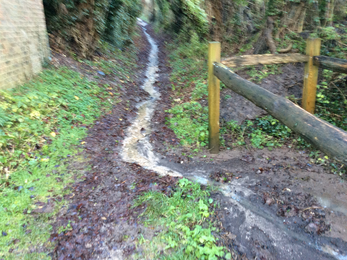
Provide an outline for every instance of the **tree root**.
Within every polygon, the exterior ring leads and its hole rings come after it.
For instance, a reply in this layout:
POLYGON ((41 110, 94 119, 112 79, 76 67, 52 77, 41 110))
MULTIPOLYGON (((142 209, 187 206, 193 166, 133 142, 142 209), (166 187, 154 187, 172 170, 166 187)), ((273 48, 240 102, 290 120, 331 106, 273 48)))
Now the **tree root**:
POLYGON ((281 53, 286 53, 290 51, 292 49, 293 45, 291 42, 288 46, 288 47, 281 49, 277 52, 281 53))

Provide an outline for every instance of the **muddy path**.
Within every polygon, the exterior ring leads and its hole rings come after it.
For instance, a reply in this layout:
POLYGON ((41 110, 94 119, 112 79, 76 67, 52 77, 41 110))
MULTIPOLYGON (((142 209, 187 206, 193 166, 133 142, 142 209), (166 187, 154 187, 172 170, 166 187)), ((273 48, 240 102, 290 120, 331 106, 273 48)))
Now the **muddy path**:
POLYGON ((325 174, 324 169, 309 164, 308 155, 290 150, 259 151, 237 150, 223 152, 218 155, 192 159, 179 155, 178 151, 168 148, 168 144, 178 144, 177 138, 165 125, 165 109, 169 106, 170 89, 169 74, 171 69, 167 66, 164 39, 156 37, 149 26, 140 21, 139 26, 143 27, 143 36, 140 44, 139 61, 142 68, 137 72, 139 80, 135 85, 126 85, 121 90, 120 97, 123 101, 115 106, 110 114, 104 115, 89 130, 84 153, 86 161, 74 163, 71 167, 84 169, 86 163, 90 169, 85 171, 82 180, 75 183, 72 194, 68 197, 70 204, 58 215, 50 241, 56 245, 51 255, 53 259, 114 259, 141 258, 141 248, 136 246, 137 238, 143 234, 149 240, 160 231, 147 228, 140 224, 137 217, 141 210, 132 208, 134 199, 143 192, 149 190, 159 190, 167 194, 177 180, 177 176, 183 176, 205 185, 215 185, 221 190, 212 195, 221 207, 214 217, 219 223, 221 232, 215 234, 219 239, 219 243, 229 248, 233 253, 234 259, 347 259, 346 209, 347 193, 346 184, 336 176, 325 174), (71 225, 71 230, 59 233, 57 227, 71 225), (224 184, 225 178, 232 182, 224 184))
POLYGON ((149 238, 155 234, 156 230, 146 228, 137 223, 138 211, 131 209, 134 200, 139 194, 148 190, 159 190, 165 193, 170 191, 169 187, 174 185, 178 179, 170 176, 161 177, 153 171, 147 170, 135 163, 128 163, 123 160, 121 155, 124 140, 126 136, 126 130, 136 117, 138 110, 138 104, 149 99, 149 94, 140 87, 144 82, 150 50, 150 45, 144 33, 136 43, 138 50, 138 68, 135 72, 136 82, 124 83, 122 87, 117 89, 121 101, 115 105, 110 113, 99 118, 88 130, 88 136, 84 140, 84 151, 78 156, 84 160, 72 161, 69 169, 83 174, 79 179, 75 179, 71 194, 67 195, 66 198, 70 204, 62 209, 52 224, 53 228, 50 241, 55 247, 49 255, 54 259, 124 259, 133 254, 136 248, 136 242, 139 234, 146 234, 149 238), (61 227, 68 227, 67 230, 61 231, 61 227))
MULTIPOLYGON (((347 207, 346 199, 347 195, 346 191, 347 185, 337 176, 327 174, 323 167, 310 164, 308 155, 303 152, 285 148, 271 151, 237 149, 223 152, 218 155, 209 155, 206 159, 198 158, 192 159, 181 155, 171 149, 167 149, 163 143, 171 144, 177 141, 171 131, 166 128, 164 124, 166 115, 164 111, 168 108, 170 92, 170 83, 168 79, 168 71, 164 70, 154 77, 159 79, 157 86, 152 86, 159 91, 164 99, 154 99, 149 102, 158 103, 153 118, 146 118, 152 121, 152 133, 148 147, 153 146, 157 153, 151 153, 157 165, 166 170, 168 175, 180 175, 205 185, 219 186, 221 193, 213 195, 219 200, 221 207, 218 217, 223 228, 225 244, 229 244, 235 253, 235 257, 245 256, 250 259, 347 259, 347 224, 345 216, 347 207), (224 184, 225 178, 230 182, 224 184)), ((165 67, 165 57, 160 57, 160 66, 165 67)), ((133 149, 140 151, 144 148, 139 145, 133 149)), ((223 235, 219 234, 222 239, 223 235)))

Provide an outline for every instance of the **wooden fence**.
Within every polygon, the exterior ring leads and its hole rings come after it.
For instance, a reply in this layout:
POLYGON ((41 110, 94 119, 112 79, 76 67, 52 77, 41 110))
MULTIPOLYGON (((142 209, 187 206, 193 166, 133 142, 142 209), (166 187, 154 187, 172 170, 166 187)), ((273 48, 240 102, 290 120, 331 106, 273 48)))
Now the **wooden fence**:
POLYGON ((318 77, 318 68, 320 67, 338 72, 347 73, 347 60, 336 59, 323 56, 319 56, 320 52, 320 39, 314 39, 310 38, 307 40, 306 55, 298 54, 280 54, 248 55, 226 58, 220 64, 220 42, 209 42, 208 77, 209 107, 209 147, 211 153, 219 153, 219 131, 220 101, 220 79, 229 88, 248 99, 256 105, 264 109, 291 129, 296 132, 304 136, 320 149, 329 155, 338 159, 347 161, 347 133, 340 129, 314 116, 317 83, 318 77), (274 94, 238 76, 231 70, 227 67, 236 67, 248 65, 290 63, 294 62, 305 62, 303 94, 302 104, 303 109, 298 106, 287 99, 274 94))

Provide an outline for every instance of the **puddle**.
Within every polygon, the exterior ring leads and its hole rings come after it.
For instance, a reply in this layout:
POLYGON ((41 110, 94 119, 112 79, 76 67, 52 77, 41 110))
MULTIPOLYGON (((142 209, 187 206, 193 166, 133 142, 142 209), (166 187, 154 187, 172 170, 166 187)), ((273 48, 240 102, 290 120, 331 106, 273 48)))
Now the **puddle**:
MULTIPOLYGON (((345 255, 340 253, 337 249, 330 247, 326 243, 322 237, 311 237, 303 233, 299 233, 289 229, 285 223, 275 215, 270 213, 263 205, 256 204, 249 198, 255 194, 247 187, 255 181, 247 177, 240 180, 234 180, 230 183, 221 185, 207 178, 208 175, 206 170, 198 167, 188 174, 187 171, 177 167, 178 171, 170 169, 171 165, 163 166, 160 160, 153 151, 149 138, 151 131, 150 123, 155 109, 157 100, 161 98, 159 91, 155 89, 154 84, 158 77, 158 47, 154 40, 146 31, 146 23, 138 18, 138 23, 142 28, 151 46, 148 65, 146 73, 146 79, 142 87, 146 91, 150 94, 150 99, 139 104, 138 107, 138 115, 132 124, 127 130, 127 136, 123 142, 122 157, 125 162, 136 163, 145 168, 156 172, 160 175, 182 176, 198 182, 204 185, 211 185, 218 186, 224 195, 225 210, 231 214, 227 214, 228 222, 230 226, 230 230, 235 234, 240 245, 239 249, 244 252, 247 256, 252 255, 255 246, 253 241, 257 239, 262 243, 270 245, 266 252, 270 254, 270 258, 263 258, 266 259, 346 259, 345 255)), ((323 205, 324 199, 320 199, 323 205)))

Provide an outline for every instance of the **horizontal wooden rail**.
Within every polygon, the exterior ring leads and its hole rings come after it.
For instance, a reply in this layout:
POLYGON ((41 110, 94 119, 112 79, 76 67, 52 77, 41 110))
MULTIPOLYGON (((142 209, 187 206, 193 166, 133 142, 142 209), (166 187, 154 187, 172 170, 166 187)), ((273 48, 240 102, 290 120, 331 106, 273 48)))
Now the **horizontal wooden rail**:
POLYGON ((274 54, 252 55, 248 55, 236 56, 228 58, 223 59, 221 63, 227 66, 228 67, 235 67, 251 65, 259 65, 257 64, 265 65, 274 64, 289 63, 304 62, 308 62, 309 58, 309 56, 301 54, 295 53, 291 54, 274 54))
POLYGON ((331 157, 347 162, 347 132, 344 131, 314 116, 285 98, 274 94, 253 83, 246 80, 237 75, 227 67, 220 63, 214 63, 214 75, 218 78, 230 89, 248 99, 256 105, 264 109, 270 114, 279 120, 289 128, 307 138, 311 143, 331 157))
POLYGON ((347 73, 347 60, 334 58, 329 57, 325 56, 314 56, 313 59, 313 64, 322 68, 334 71, 343 73, 347 73))

